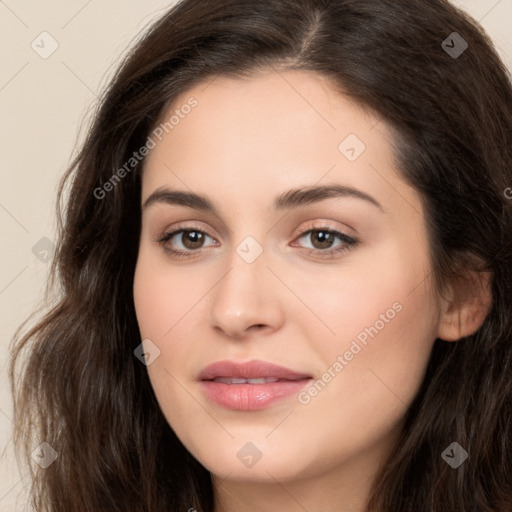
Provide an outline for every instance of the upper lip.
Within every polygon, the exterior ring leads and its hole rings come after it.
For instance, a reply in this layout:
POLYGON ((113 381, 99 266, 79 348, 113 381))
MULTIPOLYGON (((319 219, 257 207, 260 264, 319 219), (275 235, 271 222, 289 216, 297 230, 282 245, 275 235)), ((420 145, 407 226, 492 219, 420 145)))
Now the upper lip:
POLYGON ((286 380, 300 380, 312 377, 310 375, 294 371, 286 367, 263 361, 255 360, 247 362, 238 362, 227 360, 213 363, 204 368, 199 375, 199 380, 212 380, 219 377, 223 378, 236 377, 249 379, 254 378, 274 378, 286 380))

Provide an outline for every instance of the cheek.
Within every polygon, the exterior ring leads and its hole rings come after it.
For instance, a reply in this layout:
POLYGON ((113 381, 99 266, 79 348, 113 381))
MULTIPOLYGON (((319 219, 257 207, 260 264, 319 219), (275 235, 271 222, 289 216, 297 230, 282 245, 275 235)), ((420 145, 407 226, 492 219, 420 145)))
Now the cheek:
POLYGON ((160 258, 150 254, 146 248, 142 246, 135 271, 133 289, 135 310, 142 337, 149 338, 159 344, 166 339, 166 343, 172 338, 171 333, 174 328, 188 313, 204 292, 201 283, 195 280, 192 287, 189 275, 175 270, 170 273, 170 267, 166 264, 164 255, 160 258))
POLYGON ((202 276, 192 280, 190 269, 186 272, 173 268, 162 259, 149 254, 142 247, 135 272, 133 293, 137 320, 142 339, 149 339, 159 348, 159 357, 147 368, 152 385, 159 400, 169 401, 168 405, 162 408, 164 412, 175 408, 175 404, 171 402, 171 397, 181 396, 179 382, 190 381, 196 377, 194 363, 208 344, 206 328, 207 301, 202 300, 215 283, 214 276, 202 276))
POLYGON ((350 350, 352 342, 356 339, 363 349, 372 347, 372 353, 382 349, 407 353, 408 349, 432 342, 436 331, 436 309, 428 278, 427 263, 388 257, 382 265, 376 262, 355 265, 351 268, 335 269, 321 275, 287 275, 288 282, 294 282, 294 292, 304 303, 297 309, 285 304, 287 318, 294 325, 299 325, 303 332, 301 338, 315 344, 311 348, 330 357, 350 350))
POLYGON ((316 403, 316 407, 327 408, 334 403, 341 403, 358 413, 363 428, 367 418, 380 410, 383 417, 404 412, 405 405, 410 403, 420 387, 435 338, 438 320, 436 306, 429 278, 428 261, 419 253, 415 255, 406 251, 394 250, 394 254, 343 273, 342 279, 333 274, 330 279, 316 280, 305 278, 296 282, 295 293, 306 298, 312 314, 306 313, 299 321, 302 339, 308 342, 307 353, 317 354, 316 375, 320 377, 316 389, 311 389, 311 395, 304 395, 304 402, 316 403))
POLYGON ((185 279, 182 273, 174 272, 170 275, 162 263, 157 263, 147 256, 142 248, 139 257, 134 278, 134 302, 141 338, 150 340, 159 348, 159 355, 147 368, 150 381, 161 410, 169 424, 184 421, 190 411, 190 396, 185 392, 183 372, 187 370, 185 362, 193 361, 199 348, 196 343, 185 343, 184 340, 190 339, 190 322, 196 309, 201 303, 194 307, 207 288, 203 291, 197 286, 190 286, 190 279, 185 279))
MULTIPOLYGON (((308 353, 314 353, 322 364, 317 367, 317 380, 299 396, 300 408, 294 413, 300 424, 299 432, 316 432, 320 429, 324 438, 331 440, 325 448, 325 458, 332 457, 333 465, 339 453, 349 454, 356 450, 362 450, 378 440, 393 435, 422 383, 435 335, 435 310, 429 300, 428 290, 420 286, 412 293, 411 279, 379 281, 370 280, 363 286, 364 280, 358 280, 358 286, 347 281, 344 291, 330 297, 336 302, 336 307, 325 304, 323 320, 333 329, 335 336, 322 328, 322 335, 310 328, 306 338, 315 345, 309 348, 308 353)), ((312 295, 312 303, 321 304, 320 297, 312 295)), ((312 450, 309 456, 313 457, 315 448, 308 445, 303 450, 312 450)))

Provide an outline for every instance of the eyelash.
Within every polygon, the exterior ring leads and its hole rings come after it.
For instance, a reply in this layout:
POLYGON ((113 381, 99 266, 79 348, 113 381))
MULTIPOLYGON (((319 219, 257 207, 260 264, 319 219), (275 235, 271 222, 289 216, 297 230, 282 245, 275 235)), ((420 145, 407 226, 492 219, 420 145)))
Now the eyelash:
MULTIPOLYGON (((300 232, 296 239, 300 239, 309 234, 316 232, 326 233, 335 236, 345 244, 333 249, 324 250, 318 249, 313 249, 303 248, 309 250, 309 254, 319 255, 322 257, 334 258, 336 254, 341 254, 353 248, 359 244, 359 240, 349 236, 339 231, 326 226, 320 227, 315 227, 309 226, 300 232)), ((193 257, 193 253, 199 252, 201 248, 194 250, 183 251, 170 248, 167 244, 169 240, 179 233, 190 232, 197 232, 214 239, 209 233, 194 226, 177 226, 179 227, 171 232, 164 232, 156 237, 155 241, 160 244, 165 252, 174 258, 181 259, 193 257)))

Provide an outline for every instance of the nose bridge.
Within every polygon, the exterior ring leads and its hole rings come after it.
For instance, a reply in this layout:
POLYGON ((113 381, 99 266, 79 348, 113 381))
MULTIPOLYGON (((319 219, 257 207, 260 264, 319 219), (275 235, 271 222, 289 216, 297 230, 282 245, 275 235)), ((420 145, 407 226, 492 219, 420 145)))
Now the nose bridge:
POLYGON ((276 328, 280 322, 282 314, 275 288, 270 281, 274 277, 267 267, 268 257, 262 245, 253 237, 248 236, 237 245, 228 260, 229 269, 220 280, 213 291, 211 303, 211 323, 232 336, 238 337, 242 336, 246 330, 254 326, 264 326, 276 328))

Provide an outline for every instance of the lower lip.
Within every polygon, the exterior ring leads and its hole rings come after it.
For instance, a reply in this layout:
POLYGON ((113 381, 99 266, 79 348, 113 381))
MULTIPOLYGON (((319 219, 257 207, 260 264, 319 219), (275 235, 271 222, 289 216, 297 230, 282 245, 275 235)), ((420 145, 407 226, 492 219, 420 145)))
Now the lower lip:
POLYGON ((220 382, 210 381, 202 381, 202 385, 207 397, 211 400, 219 405, 228 409, 244 411, 264 409, 279 400, 294 394, 298 394, 303 387, 313 379, 306 379, 291 381, 280 381, 262 384, 228 384, 220 382))

